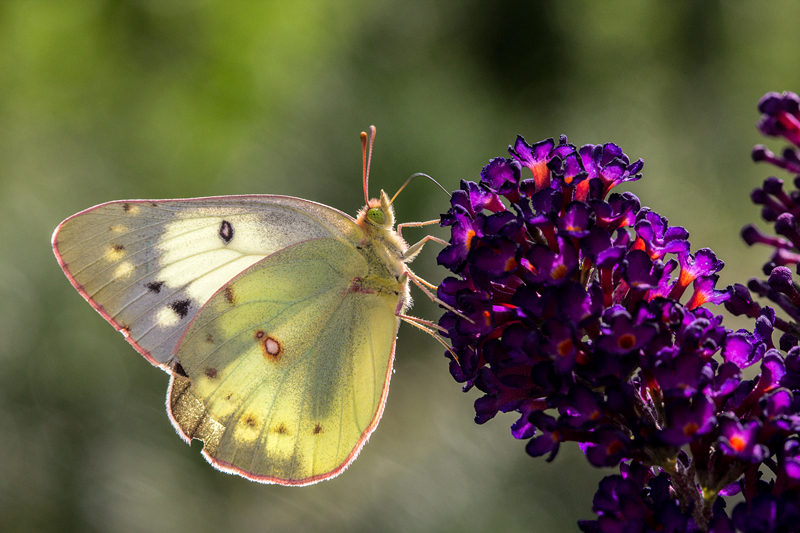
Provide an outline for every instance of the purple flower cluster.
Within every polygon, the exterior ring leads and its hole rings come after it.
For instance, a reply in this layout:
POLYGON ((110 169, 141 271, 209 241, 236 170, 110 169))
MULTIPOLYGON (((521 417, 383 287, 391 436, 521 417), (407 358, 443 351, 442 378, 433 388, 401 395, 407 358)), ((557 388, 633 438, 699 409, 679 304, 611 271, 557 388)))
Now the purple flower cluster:
POLYGON ((762 145, 756 145, 752 154, 754 161, 768 162, 795 175, 792 192, 784 191, 784 181, 773 176, 765 179, 762 186, 751 191, 751 198, 754 203, 762 206, 762 218, 774 226, 775 235, 764 234, 751 224, 743 227, 742 236, 748 245, 763 244, 774 249, 771 258, 763 267, 768 280, 751 279, 746 288, 741 285, 734 286, 734 296, 726 306, 736 315, 758 316, 761 307, 752 301, 748 290, 768 299, 787 314, 789 319, 776 318, 775 326, 781 331, 792 333, 794 337, 800 338, 800 330, 797 325, 800 320, 800 295, 793 281, 790 267, 800 263, 800 189, 800 107, 800 98, 796 93, 787 92, 782 94, 769 93, 762 97, 758 107, 762 115, 757 127, 764 135, 783 138, 794 145, 784 149, 782 156, 778 156, 762 145))
MULTIPOLYGON (((723 264, 709 248, 691 252, 687 232, 646 207, 632 193, 610 193, 617 184, 641 179, 642 160, 632 162, 616 144, 574 146, 563 136, 529 145, 521 136, 509 148, 510 158, 495 158, 482 170, 480 183, 462 181, 440 223, 451 228, 450 243, 437 260, 457 276, 443 280, 437 296, 452 308, 438 321, 451 341, 450 372, 466 391, 474 387, 484 394, 475 403, 476 423, 484 423, 501 411, 520 414, 511 429, 515 438, 527 440, 526 452, 552 460, 563 442, 577 441, 592 466, 620 466, 621 474, 604 478, 593 504, 599 519, 579 523, 583 531, 789 531, 800 526, 797 492, 800 487, 800 350, 794 337, 784 335, 777 350, 771 339, 774 327, 787 331, 771 308, 755 305, 744 286, 721 291, 714 288, 723 264), (731 331, 703 304, 727 302, 755 319, 753 331, 731 331), (745 501, 727 515, 723 497, 743 493, 745 501), (761 370, 755 379, 745 379, 741 371, 754 365, 761 370)), ((800 294, 788 279, 780 286, 783 299, 800 305, 800 294)))

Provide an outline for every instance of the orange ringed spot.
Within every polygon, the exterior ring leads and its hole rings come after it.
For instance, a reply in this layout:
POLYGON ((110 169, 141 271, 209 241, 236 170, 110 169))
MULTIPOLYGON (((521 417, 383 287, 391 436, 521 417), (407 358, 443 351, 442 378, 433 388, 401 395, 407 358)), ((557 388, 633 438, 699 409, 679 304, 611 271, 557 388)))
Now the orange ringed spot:
POLYGON ((635 345, 636 339, 633 334, 622 334, 618 339, 618 345, 621 349, 628 350, 632 349, 635 345))
POLYGON ((266 335, 261 342, 265 357, 273 361, 277 361, 280 357, 282 352, 280 343, 275 339, 266 335))
POLYGON ((265 333, 264 331, 260 330, 258 330, 255 334, 255 338, 260 340, 261 339, 264 337, 265 333))
POLYGON ((746 441, 740 435, 735 435, 729 440, 731 447, 735 449, 737 452, 741 452, 745 449, 746 445, 746 441))

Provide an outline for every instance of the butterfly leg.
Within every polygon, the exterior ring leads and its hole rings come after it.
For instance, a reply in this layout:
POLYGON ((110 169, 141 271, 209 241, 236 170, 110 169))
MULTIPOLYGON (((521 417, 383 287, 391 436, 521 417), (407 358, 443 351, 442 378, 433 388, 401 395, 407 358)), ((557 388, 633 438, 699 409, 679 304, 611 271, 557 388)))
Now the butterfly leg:
POLYGON ((402 314, 397 314, 398 317, 407 323, 429 334, 447 349, 453 356, 457 363, 459 360, 453 349, 435 329, 446 333, 446 330, 440 326, 432 322, 420 318, 402 314))
POLYGON ((410 280, 416 284, 433 302, 452 312, 458 316, 474 324, 474 321, 450 305, 444 302, 430 291, 435 290, 439 288, 416 275, 406 266, 406 274, 410 280))
MULTIPOLYGON (((473 324, 474 321, 440 299, 430 291, 438 290, 437 286, 430 283, 416 275, 406 266, 405 268, 406 274, 432 301, 473 324)), ((441 239, 428 234, 418 242, 408 248, 403 255, 403 261, 407 263, 411 261, 421 250, 425 243, 431 240, 448 247, 449 243, 441 239)), ((437 222, 437 219, 425 222, 415 222, 402 224, 398 225, 398 235, 402 225, 412 227, 429 225, 437 222)))
POLYGON ((433 241, 441 244, 445 246, 450 245, 447 241, 431 235, 427 235, 422 239, 408 248, 403 254, 403 261, 407 263, 412 261, 420 252, 425 244, 429 241, 433 241))
POLYGON ((398 235, 402 236, 402 229, 405 227, 421 227, 425 226, 439 223, 440 219, 431 220, 422 222, 411 222, 401 223, 396 226, 396 231, 398 235))

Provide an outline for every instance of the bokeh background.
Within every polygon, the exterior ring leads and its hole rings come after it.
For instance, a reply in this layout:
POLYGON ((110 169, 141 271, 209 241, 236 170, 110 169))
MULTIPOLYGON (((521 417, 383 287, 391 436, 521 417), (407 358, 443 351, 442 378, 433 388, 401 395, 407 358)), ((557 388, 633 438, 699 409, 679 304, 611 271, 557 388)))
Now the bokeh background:
MULTIPOLYGON (((393 192, 413 172, 427 172, 453 190, 461 178, 472 179, 521 132, 531 142, 566 132, 574 144, 617 142, 632 159, 645 158, 645 179, 628 187, 648 205, 691 231, 693 247, 712 246, 727 263, 720 286, 757 275, 767 252, 747 249, 738 238, 739 227, 759 216, 747 193, 772 171, 749 161, 750 148, 760 139, 754 127, 757 99, 768 90, 800 90, 800 4, 793 2, 594 2, 341 0, 333 3, 302 0, 253 2, 130 0, 3 1, 0 5, 0 516, 3 531, 576 531, 576 519, 591 517, 591 498, 604 472, 590 467, 574 446, 566 446, 553 464, 528 457, 509 431, 514 415, 501 416, 481 427, 472 423, 475 390, 465 395, 450 377, 440 346, 412 327, 401 325, 394 379, 383 421, 357 461, 337 479, 302 489, 260 485, 213 470, 202 458, 198 441, 190 449, 174 434, 163 408, 167 376, 149 365, 71 289, 50 251, 50 233, 63 218, 94 204, 122 198, 164 198, 257 193, 293 194, 354 213, 362 203, 359 132, 374 123, 379 128, 372 168, 372 187, 393 192)), ((447 197, 432 185, 419 180, 395 202, 400 220, 428 220, 447 209, 447 197)), ((436 245, 429 246, 413 267, 434 283, 446 273, 435 265, 436 245)), ((436 319, 438 310, 418 295, 417 316, 436 319)))

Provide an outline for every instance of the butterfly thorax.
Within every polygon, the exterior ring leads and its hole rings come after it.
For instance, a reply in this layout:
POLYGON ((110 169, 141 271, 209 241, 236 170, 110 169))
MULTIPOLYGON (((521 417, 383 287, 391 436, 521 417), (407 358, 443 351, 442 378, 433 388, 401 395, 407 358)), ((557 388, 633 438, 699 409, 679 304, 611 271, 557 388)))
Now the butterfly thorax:
POLYGON ((394 229, 394 210, 385 192, 381 190, 381 199, 371 199, 367 205, 359 211, 356 221, 357 225, 363 230, 363 237, 359 245, 359 251, 366 259, 370 267, 370 273, 362 282, 364 287, 381 292, 388 291, 399 294, 402 298, 404 311, 410 303, 408 288, 408 282, 404 260, 404 252, 408 249, 408 245, 394 229))

